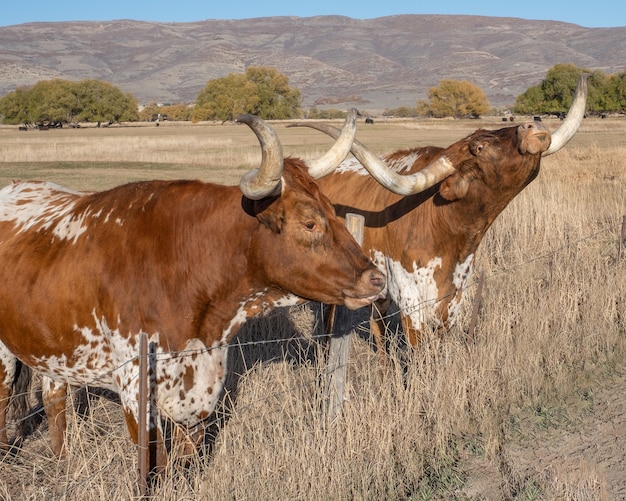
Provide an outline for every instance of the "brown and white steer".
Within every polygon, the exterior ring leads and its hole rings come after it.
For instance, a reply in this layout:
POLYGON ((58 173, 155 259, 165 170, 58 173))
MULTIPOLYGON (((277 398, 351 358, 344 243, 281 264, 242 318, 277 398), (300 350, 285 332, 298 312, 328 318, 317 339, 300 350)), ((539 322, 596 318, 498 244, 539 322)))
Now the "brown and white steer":
MULTIPOLYGON (((539 173, 541 158, 559 150, 574 136, 582 121, 585 111, 587 90, 586 75, 579 79, 572 105, 566 119, 553 134, 541 123, 533 122, 497 130, 479 130, 445 149, 433 146, 396 151, 379 158, 357 141, 353 143, 352 152, 355 158, 346 159, 336 171, 318 182, 322 190, 332 201, 339 216, 351 212, 365 216, 363 247, 387 275, 387 298, 377 301, 371 328, 378 348, 384 360, 382 319, 388 313, 391 299, 398 306, 403 327, 411 345, 416 345, 423 330, 427 325, 440 329, 448 328, 455 322, 465 288, 471 275, 475 254, 486 231, 501 212, 539 173), (426 191, 421 191, 424 181, 433 177, 445 180, 426 191), (437 158, 450 160, 438 163, 437 158)), ((326 124, 300 123, 293 125, 313 127, 336 138, 338 131, 326 124)))
MULTIPOLYGON (((384 290, 384 275, 375 267, 334 212, 331 202, 322 194, 303 161, 283 157, 281 145, 272 129, 259 118, 247 115, 237 119, 251 127, 262 145, 262 165, 244 176, 239 186, 224 186, 189 180, 135 182, 101 192, 86 193, 73 191, 48 182, 15 182, 0 191, 0 360, 0 439, 6 444, 5 407, 16 369, 16 357, 44 376, 44 405, 48 416, 54 452, 61 453, 64 444, 66 384, 99 386, 119 393, 131 438, 138 442, 138 335, 146 333, 154 351, 150 380, 158 412, 185 427, 191 428, 213 412, 224 382, 228 342, 247 319, 275 307, 293 304, 305 298, 355 309, 369 304, 384 290)), ((356 111, 346 122, 347 135, 326 156, 327 161, 338 163, 348 154, 356 127, 356 111)), ((151 418, 150 426, 158 447, 152 451, 150 467, 165 465, 166 455, 159 419, 151 418)))

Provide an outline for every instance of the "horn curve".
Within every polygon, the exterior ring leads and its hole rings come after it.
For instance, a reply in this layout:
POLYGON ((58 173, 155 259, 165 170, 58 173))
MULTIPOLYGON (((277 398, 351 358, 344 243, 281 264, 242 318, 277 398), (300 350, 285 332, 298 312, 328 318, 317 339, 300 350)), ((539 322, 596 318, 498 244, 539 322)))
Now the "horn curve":
POLYGON ((248 199, 258 200, 268 196, 274 196, 280 194, 282 187, 281 181, 284 161, 282 146, 275 132, 267 123, 257 116, 250 114, 236 116, 235 121, 248 125, 258 138, 262 151, 262 158, 260 166, 244 174, 241 179, 239 185, 242 192, 248 199))
POLYGON ((566 117, 560 127, 551 134, 552 138, 550 148, 543 153, 544 157, 552 154, 558 151, 573 138, 581 124, 585 114, 586 109, 587 91, 587 80, 588 74, 581 74, 578 80, 573 100, 566 117))
MULTIPOLYGON (((348 110, 344 125, 341 132, 333 146, 323 155, 319 158, 307 161, 309 172, 313 178, 318 179, 333 172, 348 155, 351 147, 356 135, 358 110, 355 107, 348 110)), ((291 124, 286 127, 291 127, 291 124)), ((292 125, 297 127, 297 124, 292 125)))
MULTIPOLYGON (((419 171, 409 175, 401 175, 390 169, 379 157, 358 141, 354 139, 351 149, 352 153, 373 177, 379 183, 394 193, 405 196, 419 193, 433 186, 455 172, 454 164, 446 157, 441 156, 419 171)), ((306 123, 302 122, 289 125, 293 126, 301 126, 313 128, 337 139, 340 133, 338 129, 325 123, 306 123)))

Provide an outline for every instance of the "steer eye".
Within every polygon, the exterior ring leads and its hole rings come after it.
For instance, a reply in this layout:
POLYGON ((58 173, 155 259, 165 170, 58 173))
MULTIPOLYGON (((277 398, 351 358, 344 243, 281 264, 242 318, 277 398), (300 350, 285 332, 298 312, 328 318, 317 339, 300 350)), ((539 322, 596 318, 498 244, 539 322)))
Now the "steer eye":
POLYGON ((312 231, 316 229, 317 225, 314 221, 308 221, 304 223, 305 228, 310 231, 312 231))

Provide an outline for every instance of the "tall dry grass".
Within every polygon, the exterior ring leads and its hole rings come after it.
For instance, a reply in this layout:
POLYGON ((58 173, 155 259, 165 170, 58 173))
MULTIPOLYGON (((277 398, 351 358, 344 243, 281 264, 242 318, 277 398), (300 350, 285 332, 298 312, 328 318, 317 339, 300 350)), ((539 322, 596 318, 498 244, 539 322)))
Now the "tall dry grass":
MULTIPOLYGON (((542 173, 496 220, 480 248, 476 270, 486 274, 475 340, 467 345, 466 332, 477 284, 469 287, 459 324, 443 337, 432 335, 415 352, 391 351, 391 365, 381 367, 366 335, 352 336, 347 397, 340 420, 329 424, 324 417, 320 381, 326 368, 318 341, 319 321, 308 305, 252 321, 239 335, 230 353, 229 393, 211 450, 186 469, 174 463, 153 491, 155 499, 293 499, 602 499, 609 488, 591 467, 581 476, 555 478, 527 471, 527 463, 510 449, 511 441, 531 443, 537 428, 567 426, 593 410, 593 389, 624 368, 626 329, 626 259, 616 262, 622 216, 626 213, 626 145, 623 141, 625 124, 615 120, 611 127, 600 121, 587 121, 578 137, 560 153, 544 159, 542 173), (467 490, 475 476, 483 474, 476 464, 492 465, 491 487, 479 495, 467 490)), ((0 499, 130 499, 137 496, 135 484, 136 459, 117 403, 97 397, 87 418, 69 410, 68 455, 57 461, 50 452, 44 425, 25 442, 16 457, 0 462, 0 499)), ((359 139, 386 152, 408 141, 412 135, 429 138, 427 131, 404 124, 377 124, 375 129, 359 130, 359 139)), ((276 127, 287 149, 305 156, 321 152, 326 143, 314 133, 276 127)), ((112 166, 87 157, 79 162, 92 162, 88 179, 75 181, 98 189, 98 171, 109 172, 112 166)), ((246 168, 258 160, 232 151, 224 160, 227 168, 246 168)), ((229 127, 233 142, 253 149, 256 140, 242 128, 229 127)), ((441 145, 463 137, 471 124, 450 125, 441 145)), ((72 179, 72 163, 51 173, 55 180, 72 179)), ((2 135, 18 135, 0 130, 0 158, 14 158, 2 135)), ((170 148, 193 143, 176 129, 170 148)), ((126 142, 124 148, 135 149, 146 140, 144 136, 126 142)), ((165 174, 202 174, 193 166, 165 174)), ((24 168, 36 168, 35 160, 18 160, 24 168)), ((105 184, 133 173, 116 172, 105 184)), ((2 177, 16 166, 0 164, 2 177)), ((135 131, 119 129, 111 137, 135 131)), ((158 142, 169 136, 159 130, 158 142)))

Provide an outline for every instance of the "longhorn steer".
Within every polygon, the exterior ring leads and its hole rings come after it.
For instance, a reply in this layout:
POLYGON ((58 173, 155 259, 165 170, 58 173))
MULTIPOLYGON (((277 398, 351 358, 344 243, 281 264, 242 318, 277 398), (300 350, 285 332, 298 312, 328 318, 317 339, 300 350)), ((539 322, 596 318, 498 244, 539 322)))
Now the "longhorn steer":
MULTIPOLYGON (((429 324, 441 329, 450 327, 457 317, 464 289, 471 275, 475 254, 485 233, 498 215, 539 173, 541 158, 556 152, 574 136, 584 116, 587 90, 586 75, 579 79, 572 105, 566 119, 553 134, 541 123, 533 122, 497 130, 479 130, 445 149, 431 146, 398 151, 386 155, 381 160, 355 140, 351 151, 355 157, 344 161, 336 172, 320 181, 320 188, 332 201, 338 214, 343 217, 348 211, 365 216, 363 247, 387 274, 387 298, 376 302, 376 318, 371 323, 372 332, 383 359, 382 319, 389 310, 389 300, 393 300, 398 306, 403 327, 410 343, 416 345, 424 328, 429 324), (424 182, 441 182, 423 193, 424 182), (368 175, 368 169, 377 182, 368 175)), ((327 124, 301 123, 293 125, 313 127, 336 138, 338 131, 327 124)))
MULTIPOLYGON (((260 168, 245 174, 239 187, 209 184, 198 181, 153 181, 130 183, 104 192, 80 193, 46 182, 16 182, 0 191, 0 345, 0 441, 7 442, 4 420, 6 400, 16 371, 15 356, 44 376, 44 405, 48 416, 54 452, 62 453, 66 386, 93 384, 119 393, 131 438, 138 441, 138 335, 146 333, 154 348, 153 393, 158 411, 184 426, 192 427, 213 411, 224 383, 228 342, 245 320, 276 306, 294 304, 303 298, 355 308, 370 304, 384 288, 384 276, 367 257, 335 214, 330 201, 322 195, 303 161, 284 157, 276 134, 260 119, 247 115, 237 119, 251 127, 261 143, 263 156, 260 168)), ((317 175, 329 171, 347 155, 356 129, 356 111, 348 117, 342 139, 315 166, 317 175)), ((158 418, 151 417, 150 427, 158 442, 150 461, 151 468, 164 466, 167 456, 158 418)))

